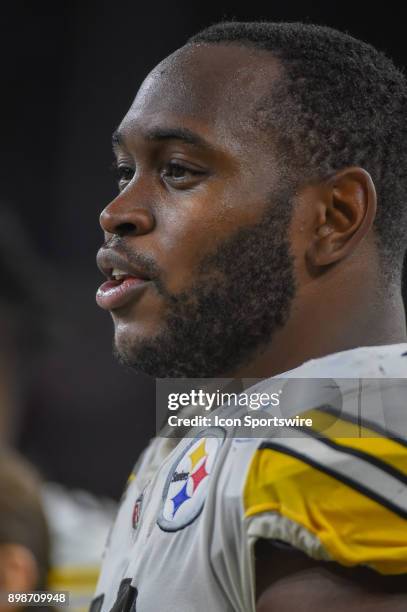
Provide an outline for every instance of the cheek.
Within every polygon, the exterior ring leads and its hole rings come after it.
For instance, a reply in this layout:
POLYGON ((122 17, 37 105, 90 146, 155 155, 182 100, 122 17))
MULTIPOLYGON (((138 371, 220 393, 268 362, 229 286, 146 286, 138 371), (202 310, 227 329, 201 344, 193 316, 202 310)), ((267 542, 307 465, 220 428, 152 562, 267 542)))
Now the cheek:
POLYGON ((162 208, 159 213, 157 227, 157 252, 163 272, 163 280, 169 292, 178 292, 190 285, 201 261, 205 256, 213 252, 232 235, 241 228, 258 222, 264 205, 249 198, 249 194, 238 187, 225 189, 223 183, 222 188, 207 189, 204 193, 198 193, 182 196, 174 206, 162 208))
POLYGON ((163 281, 168 291, 176 293, 189 286, 202 258, 214 249, 223 235, 227 232, 229 220, 220 212, 224 208, 225 194, 211 191, 212 193, 184 195, 178 198, 177 205, 172 207, 167 207, 161 210, 159 220, 157 224, 158 254, 164 275, 163 281))

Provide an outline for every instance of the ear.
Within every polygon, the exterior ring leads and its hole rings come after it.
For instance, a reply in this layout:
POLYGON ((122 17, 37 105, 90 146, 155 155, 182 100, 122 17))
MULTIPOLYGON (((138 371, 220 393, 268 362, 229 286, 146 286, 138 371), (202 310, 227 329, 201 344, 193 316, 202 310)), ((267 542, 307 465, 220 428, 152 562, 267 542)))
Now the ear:
POLYGON ((0 547, 0 591, 15 591, 26 592, 35 589, 38 581, 38 570, 36 561, 31 551, 24 546, 17 544, 2 544, 0 547))
POLYGON ((317 204, 313 230, 312 241, 307 251, 307 256, 309 263, 316 267, 326 266, 339 261, 351 253, 365 236, 371 228, 376 215, 377 202, 376 191, 370 174, 361 167, 350 167, 337 172, 321 185, 321 197, 317 204))

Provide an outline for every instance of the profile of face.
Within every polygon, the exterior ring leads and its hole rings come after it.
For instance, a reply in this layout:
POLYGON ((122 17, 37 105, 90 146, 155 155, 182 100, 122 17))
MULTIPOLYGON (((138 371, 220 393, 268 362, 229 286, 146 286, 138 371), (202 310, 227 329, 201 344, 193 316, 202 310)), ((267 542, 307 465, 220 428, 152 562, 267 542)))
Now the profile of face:
POLYGON ((205 377, 228 375, 268 344, 287 319, 296 289, 294 258, 290 233, 294 194, 281 179, 278 156, 271 137, 254 125, 254 110, 260 96, 264 96, 279 73, 279 67, 270 53, 238 46, 200 44, 183 47, 160 63, 143 82, 131 107, 114 135, 114 151, 117 162, 119 194, 100 214, 106 241, 98 254, 98 265, 108 279, 97 291, 98 305, 111 312, 115 329, 115 351, 120 360, 141 372, 158 377, 205 377))

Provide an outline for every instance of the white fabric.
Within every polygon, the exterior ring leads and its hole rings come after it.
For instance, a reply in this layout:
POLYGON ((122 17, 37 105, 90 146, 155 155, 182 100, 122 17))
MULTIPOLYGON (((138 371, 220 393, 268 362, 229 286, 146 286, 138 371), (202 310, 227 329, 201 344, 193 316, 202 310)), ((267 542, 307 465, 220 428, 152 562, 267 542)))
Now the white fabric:
MULTIPOLYGON (((210 458, 199 461, 197 467, 206 461, 210 475, 205 477, 205 499, 202 509, 198 495, 192 492, 192 476, 184 476, 185 456, 200 449, 198 441, 185 438, 172 450, 172 440, 153 439, 139 464, 137 472, 125 495, 109 540, 95 597, 104 595, 102 612, 110 611, 116 599, 119 585, 123 579, 130 578, 138 593, 134 612, 192 612, 255 612, 255 588, 253 545, 257 536, 280 538, 283 532, 290 543, 319 558, 327 557, 314 537, 299 530, 295 524, 283 523, 270 513, 259 515, 255 520, 245 518, 242 495, 249 463, 262 440, 251 438, 226 438, 218 451, 209 449, 210 458), (174 492, 177 479, 184 488, 185 500, 181 504, 186 508, 182 521, 175 512, 173 527, 189 523, 173 531, 163 530, 169 524, 159 519, 164 515, 168 520, 168 501, 174 492), (141 506, 140 519, 135 529, 132 524, 135 504, 141 506), (135 503, 144 490, 142 502, 135 503)), ((343 379, 345 404, 351 413, 355 398, 364 401, 357 378, 407 378, 407 358, 401 355, 407 351, 407 344, 355 349, 308 362, 278 378, 328 378, 343 379)), ((308 396, 292 406, 292 415, 315 406, 325 392, 322 385, 314 398, 312 388, 307 390, 308 396)), ((277 382, 272 378, 255 386, 256 390, 273 390, 277 382)), ((371 408, 371 399, 377 396, 377 387, 366 384, 365 389, 371 408)), ((379 406, 368 414, 380 420, 383 412, 379 406)), ((380 491, 382 474, 378 474, 376 486, 380 491)), ((292 444, 305 442, 300 438, 291 438, 292 444)))
POLYGON ((100 499, 95 497, 88 492, 80 490, 70 491, 55 483, 46 483, 43 488, 42 495, 51 535, 52 546, 51 555, 51 563, 53 567, 62 568, 66 566, 70 568, 81 566, 98 567, 108 531, 117 511, 116 503, 109 499, 100 499))

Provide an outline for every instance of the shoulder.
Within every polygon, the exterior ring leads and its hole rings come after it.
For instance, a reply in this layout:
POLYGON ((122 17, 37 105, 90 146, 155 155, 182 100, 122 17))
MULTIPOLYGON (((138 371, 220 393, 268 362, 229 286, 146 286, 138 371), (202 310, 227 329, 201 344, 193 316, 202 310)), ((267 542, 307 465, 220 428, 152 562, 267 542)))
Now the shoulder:
POLYGON ((361 347, 334 353, 318 359, 309 360, 300 366, 281 375, 285 378, 299 377, 311 378, 340 377, 347 378, 362 377, 366 378, 387 377, 407 377, 407 342, 388 345, 361 347))
MULTIPOLYGON (((291 427, 260 440, 251 455, 243 490, 243 504, 247 536, 253 541, 263 538, 283 541, 317 560, 332 560, 343 566, 366 566, 383 574, 399 574, 407 572, 407 423, 405 401, 407 394, 407 376, 403 376, 405 344, 378 350, 367 349, 369 369, 378 363, 395 377, 333 379, 334 384, 317 386, 306 402, 300 387, 294 387, 295 380, 290 380, 292 398, 297 404, 293 413, 308 417, 313 422, 311 427, 291 427)), ((367 357, 360 348, 359 357, 365 363, 367 357)), ((309 379, 311 389, 314 381, 309 379)))

